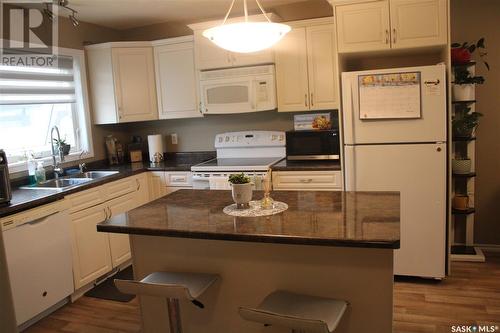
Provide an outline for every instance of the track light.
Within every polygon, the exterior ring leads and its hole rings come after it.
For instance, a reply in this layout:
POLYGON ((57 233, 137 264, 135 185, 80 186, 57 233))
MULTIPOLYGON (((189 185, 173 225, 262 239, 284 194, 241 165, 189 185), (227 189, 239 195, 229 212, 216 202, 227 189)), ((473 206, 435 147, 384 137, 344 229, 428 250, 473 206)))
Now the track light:
MULTIPOLYGON (((67 0, 60 0, 58 1, 54 1, 53 6, 58 6, 67 10, 71 12, 70 16, 69 14, 69 19, 71 23, 74 27, 78 27, 80 23, 78 19, 76 17, 77 11, 69 7, 69 1, 67 0)), ((53 11, 49 8, 49 4, 47 2, 43 11, 43 12, 48 18, 51 22, 52 21, 56 18, 56 16, 53 11)))

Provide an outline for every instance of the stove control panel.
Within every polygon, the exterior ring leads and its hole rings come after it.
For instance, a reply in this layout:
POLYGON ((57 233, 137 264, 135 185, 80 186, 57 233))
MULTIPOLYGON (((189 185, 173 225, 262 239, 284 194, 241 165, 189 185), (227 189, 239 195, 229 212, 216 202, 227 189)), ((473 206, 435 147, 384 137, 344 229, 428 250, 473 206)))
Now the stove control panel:
POLYGON ((284 147, 286 144, 286 139, 285 132, 277 131, 249 131, 247 132, 231 132, 218 134, 215 139, 215 148, 219 149, 223 148, 258 147, 284 147))

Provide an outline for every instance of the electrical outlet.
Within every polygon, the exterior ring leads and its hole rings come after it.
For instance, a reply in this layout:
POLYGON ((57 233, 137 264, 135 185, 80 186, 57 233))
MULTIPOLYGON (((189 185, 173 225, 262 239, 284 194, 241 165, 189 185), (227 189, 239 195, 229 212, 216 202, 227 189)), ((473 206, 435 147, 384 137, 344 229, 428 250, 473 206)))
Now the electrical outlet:
POLYGON ((172 133, 174 134, 171 134, 171 141, 173 145, 178 144, 178 137, 176 133, 172 133))

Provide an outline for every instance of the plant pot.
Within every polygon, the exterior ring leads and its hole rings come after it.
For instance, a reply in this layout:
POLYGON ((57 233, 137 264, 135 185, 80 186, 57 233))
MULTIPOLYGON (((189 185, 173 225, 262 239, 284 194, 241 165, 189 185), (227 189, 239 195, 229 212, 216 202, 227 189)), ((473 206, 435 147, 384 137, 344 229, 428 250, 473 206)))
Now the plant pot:
POLYGON ((466 195, 456 195, 453 199, 452 203, 452 207, 455 209, 460 210, 467 210, 469 207, 469 197, 466 195))
POLYGON ((452 64, 457 65, 461 65, 469 63, 471 59, 471 54, 468 49, 459 47, 457 48, 452 48, 451 51, 451 58, 452 64))
POLYGON ((71 150, 71 145, 69 145, 65 143, 66 144, 62 144, 61 147, 64 156, 69 155, 69 151, 71 150))
POLYGON ((452 169, 453 173, 460 174, 467 174, 471 172, 472 167, 472 163, 470 159, 453 159, 452 162, 452 169))
POLYGON ((245 184, 231 184, 232 190, 232 196, 234 201, 237 205, 238 208, 245 208, 249 207, 249 202, 252 200, 253 188, 251 183, 247 183, 245 184))
POLYGON ((475 85, 473 84, 453 84, 452 90, 453 92, 453 100, 456 101, 467 101, 474 100, 475 98, 475 85))

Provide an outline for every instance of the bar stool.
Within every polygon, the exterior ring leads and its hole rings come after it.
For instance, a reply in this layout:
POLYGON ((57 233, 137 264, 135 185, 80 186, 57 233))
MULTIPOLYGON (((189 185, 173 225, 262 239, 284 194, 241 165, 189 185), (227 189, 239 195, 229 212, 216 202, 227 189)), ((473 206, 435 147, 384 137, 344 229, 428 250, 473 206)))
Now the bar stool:
POLYGON ((157 272, 153 272, 140 281, 115 279, 114 282, 117 289, 124 293, 130 294, 163 297, 167 298, 170 333, 182 333, 179 299, 187 299, 200 308, 204 308, 204 306, 197 298, 201 296, 211 285, 219 279, 219 275, 199 273, 157 272))
POLYGON ((262 323, 266 326, 271 326, 273 325, 288 328, 295 332, 304 332, 331 333, 336 329, 342 317, 346 310, 348 303, 345 301, 297 294, 286 291, 275 291, 267 296, 257 308, 239 307, 239 315, 245 320, 262 323))

